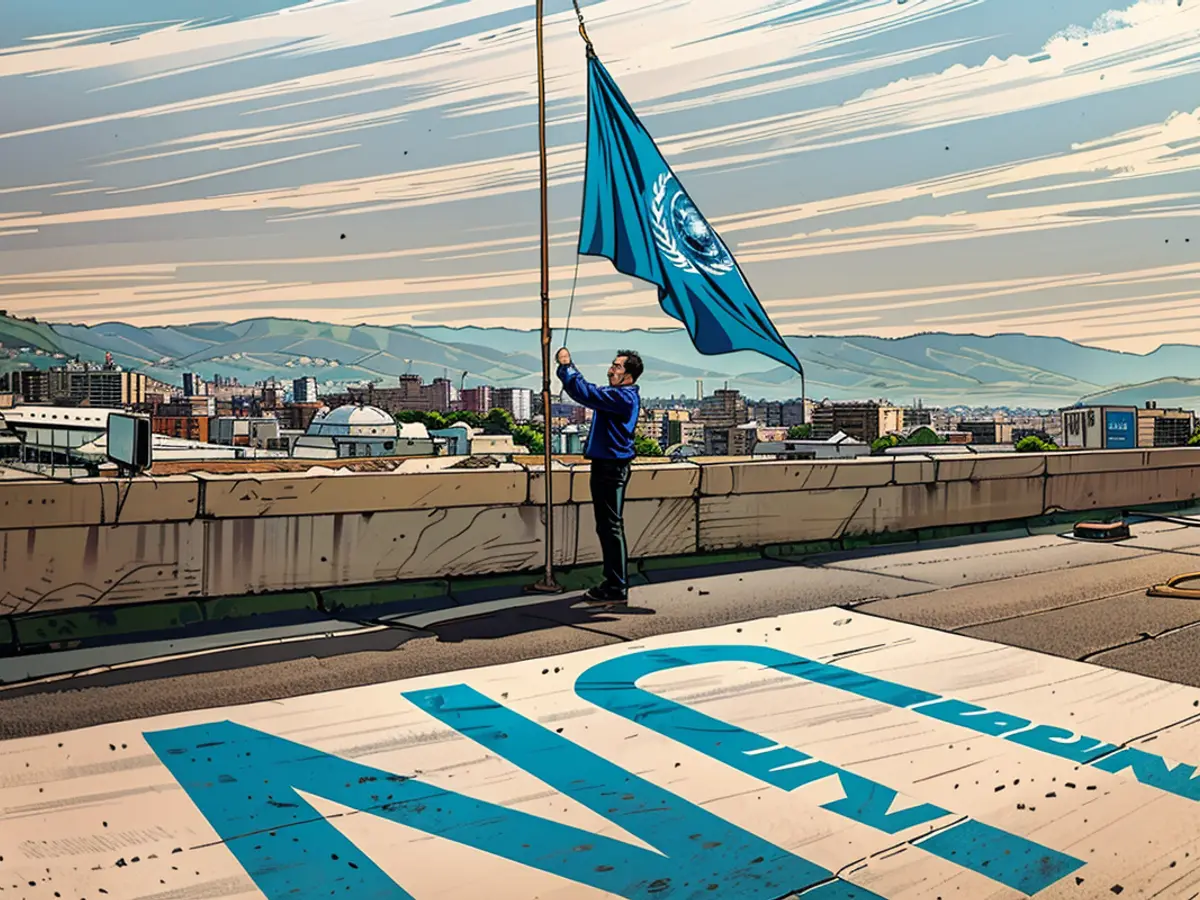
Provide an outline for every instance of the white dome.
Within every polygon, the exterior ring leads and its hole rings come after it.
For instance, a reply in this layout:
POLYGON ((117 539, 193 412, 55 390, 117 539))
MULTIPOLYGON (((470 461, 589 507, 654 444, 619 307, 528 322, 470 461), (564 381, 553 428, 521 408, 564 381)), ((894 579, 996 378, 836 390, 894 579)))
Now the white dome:
POLYGON ((323 420, 323 424, 336 424, 365 426, 395 425, 393 417, 383 410, 376 407, 364 405, 345 405, 332 410, 323 420))
POLYGON ((363 405, 344 405, 333 410, 324 416, 314 419, 310 425, 307 433, 313 435, 357 435, 361 436, 380 435, 395 437, 398 431, 396 423, 392 416, 383 410, 376 407, 363 405))

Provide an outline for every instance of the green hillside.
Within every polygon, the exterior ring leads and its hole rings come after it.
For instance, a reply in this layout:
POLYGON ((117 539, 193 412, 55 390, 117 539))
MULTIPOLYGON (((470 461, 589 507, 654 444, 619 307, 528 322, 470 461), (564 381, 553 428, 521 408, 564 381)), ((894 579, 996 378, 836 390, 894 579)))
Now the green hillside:
MULTIPOLYGON (((119 364, 171 384, 181 384, 184 372, 238 379, 242 382, 314 376, 326 387, 371 380, 386 386, 408 371, 429 379, 445 375, 457 383, 540 388, 540 334, 532 331, 478 327, 339 325, 276 317, 147 328, 114 322, 96 325, 54 324, 0 316, 0 340, 5 350, 31 348, 13 361, 0 354, 0 366, 56 364, 55 354, 100 363, 108 350, 119 364)), ((808 397, 836 399, 883 397, 903 403, 920 397, 925 403, 1058 407, 1084 398, 1117 402, 1197 403, 1200 387, 1179 375, 1200 370, 1200 348, 1176 344, 1142 356, 1083 346, 1060 339, 1013 334, 988 336, 924 333, 893 340, 868 336, 806 336, 785 338, 804 365, 808 397)), ((728 381, 751 397, 786 399, 801 395, 798 373, 749 351, 708 357, 696 352, 682 329, 611 331, 575 329, 568 338, 575 360, 586 373, 599 379, 617 349, 638 349, 647 363, 644 391, 657 395, 694 395, 699 380, 708 394, 728 381)))

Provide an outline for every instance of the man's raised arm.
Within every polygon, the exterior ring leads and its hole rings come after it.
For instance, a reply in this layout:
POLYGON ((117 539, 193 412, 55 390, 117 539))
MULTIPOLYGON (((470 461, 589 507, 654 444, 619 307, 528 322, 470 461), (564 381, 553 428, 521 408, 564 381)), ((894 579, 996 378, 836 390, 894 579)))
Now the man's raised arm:
POLYGON ((568 352, 564 348, 558 351, 557 360, 559 364, 557 375, 568 395, 578 403, 588 408, 616 415, 626 415, 632 411, 633 403, 628 392, 619 388, 594 385, 588 382, 574 366, 568 352))
POLYGON ((593 385, 587 381, 572 364, 559 366, 558 376, 569 396, 578 403, 591 409, 617 415, 627 415, 632 409, 632 401, 627 391, 617 388, 593 385))

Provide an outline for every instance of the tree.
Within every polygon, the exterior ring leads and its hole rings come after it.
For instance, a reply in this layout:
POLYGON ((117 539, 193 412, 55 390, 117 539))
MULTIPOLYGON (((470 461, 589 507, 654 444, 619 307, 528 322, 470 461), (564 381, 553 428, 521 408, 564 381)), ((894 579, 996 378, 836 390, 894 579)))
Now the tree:
POLYGON ((498 408, 492 408, 484 418, 481 424, 485 427, 492 433, 501 433, 514 434, 514 428, 517 427, 512 415, 506 410, 498 408))
POLYGON ((1192 434, 1187 443, 1188 446, 1195 446, 1200 445, 1200 430, 1199 430, 1192 434))
POLYGON ((510 433, 515 443, 526 447, 532 455, 543 455, 545 450, 544 436, 536 429, 526 425, 514 425, 510 433))
POLYGON ((886 450, 897 446, 900 442, 899 436, 893 434, 889 434, 880 437, 871 443, 871 454, 883 454, 886 450))
POLYGON ((811 437, 812 427, 810 424, 792 425, 788 430, 787 435, 787 439, 792 440, 806 440, 811 437))
POLYGON ((1051 452, 1060 449, 1055 443, 1041 439, 1035 435, 1030 435, 1023 438, 1015 444, 1015 450, 1018 452, 1051 452))
POLYGON ((634 438, 634 449, 637 456, 656 457, 663 456, 663 451, 659 443, 641 434, 636 434, 634 438))
POLYGON ((914 430, 904 442, 907 446, 930 446, 943 444, 948 442, 945 438, 941 437, 928 426, 920 426, 914 430))

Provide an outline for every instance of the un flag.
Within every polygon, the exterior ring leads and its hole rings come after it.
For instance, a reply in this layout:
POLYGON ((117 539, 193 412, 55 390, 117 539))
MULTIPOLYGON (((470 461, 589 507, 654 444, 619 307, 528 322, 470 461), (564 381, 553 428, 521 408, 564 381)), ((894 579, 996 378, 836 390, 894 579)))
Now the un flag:
POLYGON ((589 56, 588 144, 579 252, 610 259, 619 272, 658 285, 662 310, 684 324, 698 352, 711 355, 743 350, 756 351, 800 372, 800 363, 777 332, 727 248, 688 196, 603 65, 593 56, 589 56))

